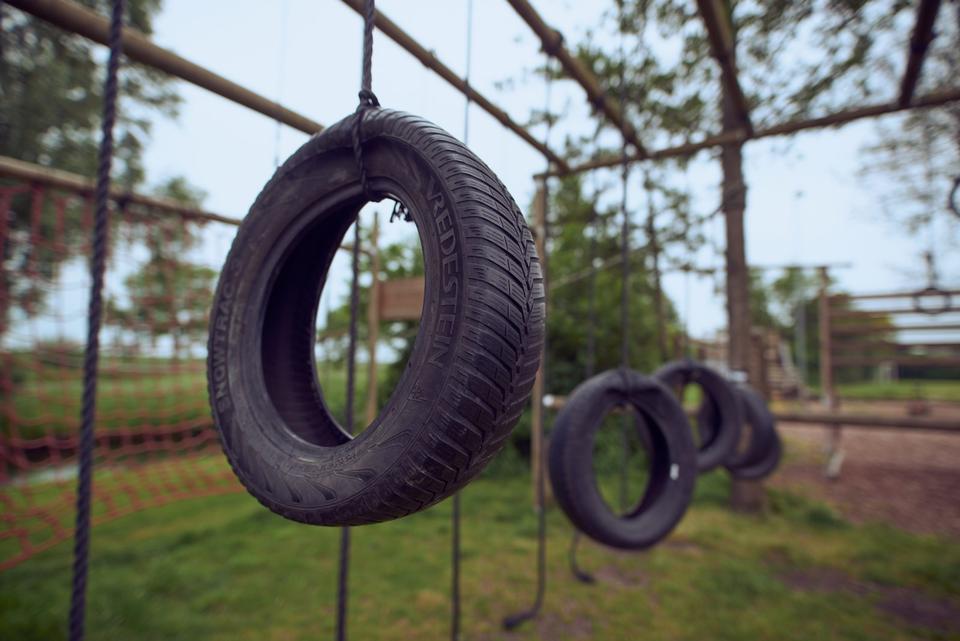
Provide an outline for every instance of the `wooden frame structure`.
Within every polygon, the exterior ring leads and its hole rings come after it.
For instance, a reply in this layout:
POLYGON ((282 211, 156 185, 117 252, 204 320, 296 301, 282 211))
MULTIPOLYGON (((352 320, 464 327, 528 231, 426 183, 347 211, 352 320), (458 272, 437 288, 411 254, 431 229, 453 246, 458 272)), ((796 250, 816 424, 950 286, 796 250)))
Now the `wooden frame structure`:
MULTIPOLYGON (((627 162, 691 156, 705 149, 740 145, 747 141, 839 125, 909 109, 935 107, 960 100, 960 89, 939 90, 919 97, 914 96, 932 35, 941 0, 920 0, 898 98, 894 101, 848 109, 823 116, 787 122, 755 130, 750 119, 749 101, 740 84, 735 62, 735 41, 726 7, 722 0, 697 0, 697 6, 711 45, 712 54, 721 69, 721 84, 735 111, 737 126, 726 126, 722 132, 665 149, 649 152, 625 114, 624 106, 613 100, 594 74, 564 47, 562 34, 548 25, 528 0, 506 0, 539 38, 546 53, 558 60, 565 73, 583 88, 590 103, 623 134, 634 150, 627 162)), ((154 44, 143 34, 128 28, 123 33, 124 54, 134 60, 153 67, 213 92, 308 134, 322 130, 322 125, 154 44)), ((619 155, 602 156, 573 167, 440 61, 437 57, 383 14, 377 12, 376 27, 545 157, 551 165, 550 170, 537 177, 561 176, 620 164, 625 159, 619 155)), ((8 4, 56 25, 102 44, 106 43, 108 27, 106 19, 70 0, 7 0, 8 4)), ((728 288, 735 280, 745 287, 745 250, 740 243, 728 252, 728 288)), ((361 0, 342 0, 353 10, 360 11, 361 0)), ((542 405, 542 385, 533 399, 536 408, 542 405)), ((742 329, 731 313, 730 332, 742 329)), ((543 431, 540 420, 533 424, 534 433, 543 431)))

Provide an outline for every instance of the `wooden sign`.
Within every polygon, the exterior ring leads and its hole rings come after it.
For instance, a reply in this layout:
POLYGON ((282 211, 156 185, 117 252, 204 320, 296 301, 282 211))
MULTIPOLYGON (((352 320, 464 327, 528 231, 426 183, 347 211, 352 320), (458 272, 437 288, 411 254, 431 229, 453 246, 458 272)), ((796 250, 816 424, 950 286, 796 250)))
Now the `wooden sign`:
POLYGON ((420 320, 424 296, 424 278, 420 276, 388 280, 380 282, 380 319, 388 321, 393 320, 420 320))

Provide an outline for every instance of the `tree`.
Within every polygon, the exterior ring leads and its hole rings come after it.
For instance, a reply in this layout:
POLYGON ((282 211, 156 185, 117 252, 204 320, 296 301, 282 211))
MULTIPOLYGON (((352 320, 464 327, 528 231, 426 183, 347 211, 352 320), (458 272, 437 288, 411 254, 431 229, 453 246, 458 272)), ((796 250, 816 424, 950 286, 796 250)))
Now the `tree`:
MULTIPOLYGON (((150 255, 140 268, 124 278, 125 294, 123 301, 111 296, 106 303, 105 325, 148 339, 155 348, 158 338, 166 336, 172 340, 172 354, 175 359, 182 358, 184 350, 206 337, 208 312, 217 272, 211 268, 189 261, 189 251, 199 243, 198 227, 166 213, 160 219, 149 212, 135 211, 122 218, 130 241, 144 244, 150 255)), ((159 196, 176 200, 199 208, 205 195, 181 178, 173 178, 156 191, 159 196)))
MULTIPOLYGON (((95 174, 101 119, 104 66, 96 44, 0 3, 2 24, 0 64, 0 155, 90 176, 95 174)), ((28 193, 13 200, 8 210, 0 213, 7 218, 7 233, 0 248, 0 284, 9 295, 0 309, 0 337, 5 333, 11 309, 19 309, 28 317, 42 309, 44 284, 56 280, 61 265, 87 247, 81 223, 87 203, 74 200, 64 212, 63 236, 59 238, 50 198, 44 200, 37 230, 32 228, 32 201, 28 193), (45 242, 29 242, 34 235, 45 242)), ((145 178, 141 157, 150 132, 150 118, 155 114, 174 117, 180 101, 168 76, 157 71, 125 60, 119 74, 120 90, 118 117, 115 133, 115 181, 129 190, 139 187, 145 178)), ((160 10, 161 0, 128 0, 125 23, 149 35, 154 18, 160 10)), ((109 0, 83 0, 82 4, 101 13, 110 13, 109 0)))
MULTIPOLYGON (((955 180, 960 179, 960 106, 953 103, 938 109, 915 110, 905 114, 893 127, 882 123, 877 126, 878 141, 865 147, 861 175, 881 197, 884 215, 897 226, 915 236, 929 232, 939 219, 944 223, 933 232, 950 236, 947 246, 955 244, 960 233, 960 220, 947 209, 947 200, 955 180)), ((936 37, 926 57, 919 89, 927 90, 955 86, 960 75, 960 3, 942 6, 936 25, 936 37)))
MULTIPOLYGON (((910 4, 899 0, 862 0, 847 2, 783 2, 779 0, 727 0, 721 4, 721 18, 728 22, 734 45, 734 64, 743 70, 738 77, 752 109, 750 117, 755 126, 808 115, 815 110, 845 106, 850 95, 861 101, 884 88, 872 71, 892 64, 895 48, 891 46, 910 4), (800 55, 813 50, 817 56, 800 55)), ((625 112, 651 148, 674 145, 721 130, 730 131, 747 126, 725 81, 716 95, 717 80, 729 80, 711 59, 710 43, 695 6, 670 0, 620 0, 616 10, 606 14, 598 32, 592 32, 578 48, 578 56, 601 76, 612 97, 624 96, 625 112), (624 54, 607 44, 625 38, 624 54), (679 47, 664 45, 672 39, 679 47)), ((750 287, 745 258, 743 226, 747 187, 742 167, 742 141, 722 146, 718 156, 723 174, 721 205, 727 224, 726 252, 727 278, 726 291, 731 342, 731 367, 745 370, 749 361, 750 287)), ((610 154, 610 150, 598 149, 596 154, 610 154)))

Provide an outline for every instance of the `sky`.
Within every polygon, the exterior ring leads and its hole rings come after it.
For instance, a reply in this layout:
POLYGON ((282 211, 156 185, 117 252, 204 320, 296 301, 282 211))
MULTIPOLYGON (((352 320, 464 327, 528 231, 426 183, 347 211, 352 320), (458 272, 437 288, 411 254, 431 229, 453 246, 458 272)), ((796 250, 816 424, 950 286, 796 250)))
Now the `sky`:
MULTIPOLYGON (((935 241, 943 285, 960 285, 960 252, 956 252, 956 232, 945 229, 915 240, 885 220, 875 187, 858 175, 864 146, 877 139, 877 124, 863 121, 838 129, 804 133, 789 139, 767 139, 746 144, 744 167, 749 188, 746 223, 747 261, 760 265, 791 263, 843 263, 834 273, 840 287, 857 292, 915 289, 923 285, 921 254, 931 240, 935 241)), ((167 0, 155 23, 154 42, 328 126, 353 112, 359 83, 361 18, 339 0, 167 0)), ((208 193, 205 208, 228 216, 243 216, 277 165, 308 139, 306 135, 182 81, 177 87, 184 100, 178 120, 157 120, 145 160, 148 178, 153 183, 181 174, 208 193)), ((497 88, 500 81, 519 78, 544 60, 537 40, 504 0, 475 0, 471 84, 520 122, 545 105, 547 90, 535 75, 507 90, 497 88)), ((462 139, 464 132, 464 97, 382 34, 375 32, 373 85, 382 105, 423 116, 462 139)), ((379 0, 377 7, 462 76, 466 67, 466 0, 379 0)), ((532 176, 545 168, 540 154, 475 106, 469 113, 469 147, 495 171, 524 210, 531 201, 535 185, 532 176)), ((709 280, 670 274, 664 286, 694 335, 705 337, 725 325, 723 302, 709 280)), ((550 92, 551 108, 568 112, 551 134, 550 143, 558 148, 565 134, 583 133, 592 127, 584 94, 574 82, 557 82, 550 92)), ((597 3, 541 0, 535 4, 548 23, 562 31, 568 42, 575 42, 599 20, 597 3)), ((699 213, 713 211, 720 200, 718 164, 702 153, 678 181, 690 187, 699 213)), ((347 263, 345 255, 334 264, 325 304, 346 294, 347 263)), ((211 265, 222 261, 233 232, 223 228, 210 236, 205 251, 211 265)), ((384 225, 384 242, 412 237, 409 226, 384 225)), ((717 219, 708 232, 714 239, 723 239, 722 221, 717 219)), ((700 265, 721 265, 720 257, 698 255, 700 265)), ((637 184, 627 194, 639 209, 642 204, 637 184)), ((883 119, 887 126, 897 126, 897 115, 883 119)))

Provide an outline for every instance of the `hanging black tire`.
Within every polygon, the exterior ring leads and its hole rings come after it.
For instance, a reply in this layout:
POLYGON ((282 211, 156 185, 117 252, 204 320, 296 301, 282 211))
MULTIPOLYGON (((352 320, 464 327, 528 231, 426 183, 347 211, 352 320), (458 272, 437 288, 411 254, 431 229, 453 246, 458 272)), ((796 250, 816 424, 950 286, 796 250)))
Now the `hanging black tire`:
POLYGON ((577 386, 558 415, 550 438, 549 459, 549 474, 557 502, 575 526, 596 541, 612 547, 637 550, 650 547, 668 535, 684 514, 691 500, 697 474, 695 449, 689 424, 681 407, 669 390, 657 381, 625 368, 600 373, 577 386), (614 406, 630 406, 644 417, 653 447, 649 455, 648 483, 644 496, 634 508, 624 515, 615 514, 604 500, 597 485, 593 463, 594 440, 605 416, 614 406))
POLYGON ((692 383, 699 385, 715 414, 712 418, 708 428, 704 429, 698 418, 700 442, 697 454, 697 465, 700 472, 708 471, 720 466, 734 453, 740 438, 740 433, 743 420, 743 412, 733 384, 722 374, 705 364, 690 360, 670 362, 659 369, 652 375, 670 389, 678 392, 678 397, 682 397, 682 389, 692 383))
MULTIPOLYGON (((762 397, 750 387, 744 384, 736 385, 737 398, 742 408, 747 433, 741 448, 734 452, 724 464, 733 477, 746 480, 762 478, 772 473, 778 465, 782 454, 782 445, 775 424, 775 420, 762 397)), ((716 411, 709 399, 705 399, 698 411, 698 422, 702 429, 709 433, 718 420, 716 411)))
POLYGON ((293 520, 317 525, 357 525, 399 518, 425 508, 454 493, 476 475, 502 447, 527 402, 539 362, 544 330, 544 295, 540 268, 531 234, 510 194, 485 164, 454 138, 421 118, 390 110, 369 110, 362 121, 364 160, 373 192, 406 204, 419 232, 426 272, 425 297, 419 331, 405 370, 384 410, 367 429, 352 439, 331 416, 317 379, 314 354, 316 310, 331 262, 346 231, 365 203, 351 146, 352 115, 312 138, 275 173, 242 223, 221 273, 210 322, 208 383, 211 406, 227 458, 247 490, 272 511, 293 520))
POLYGON ((745 385, 740 385, 737 389, 743 405, 745 420, 751 433, 751 444, 747 451, 751 454, 742 460, 732 460, 725 465, 732 477, 741 480, 757 480, 765 478, 774 472, 778 466, 782 457, 782 442, 776 428, 775 419, 763 398, 754 390, 745 385))

